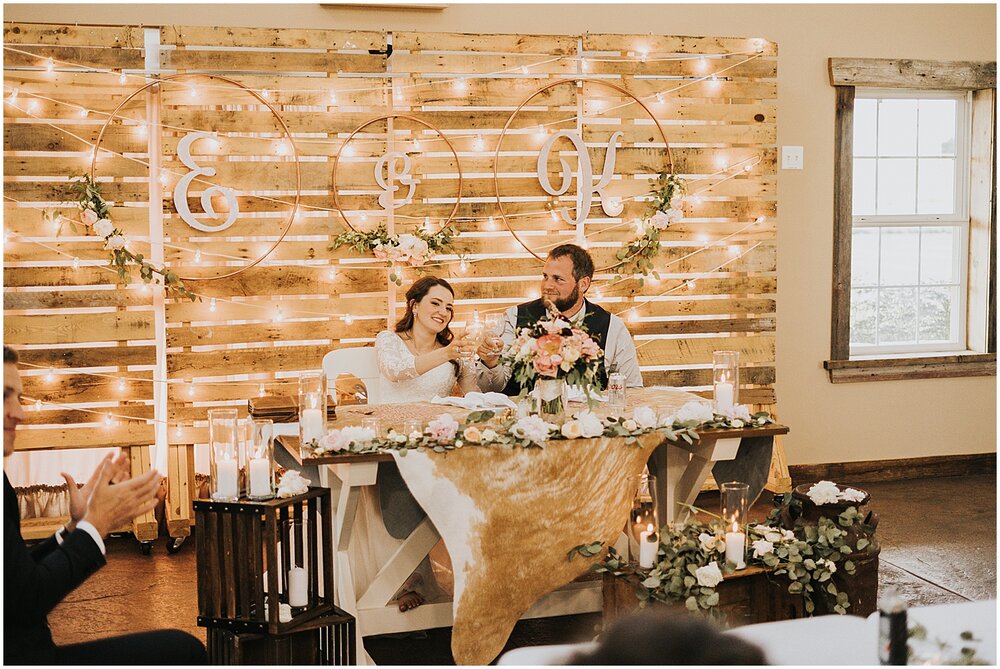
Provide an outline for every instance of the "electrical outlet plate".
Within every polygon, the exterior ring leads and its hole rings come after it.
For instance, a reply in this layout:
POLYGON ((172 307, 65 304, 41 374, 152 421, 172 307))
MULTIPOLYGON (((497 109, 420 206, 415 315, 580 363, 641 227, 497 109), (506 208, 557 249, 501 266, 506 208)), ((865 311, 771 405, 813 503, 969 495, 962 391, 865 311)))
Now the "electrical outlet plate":
POLYGON ((802 170, 804 166, 804 147, 800 146, 782 146, 782 156, 781 169, 790 170, 802 170))

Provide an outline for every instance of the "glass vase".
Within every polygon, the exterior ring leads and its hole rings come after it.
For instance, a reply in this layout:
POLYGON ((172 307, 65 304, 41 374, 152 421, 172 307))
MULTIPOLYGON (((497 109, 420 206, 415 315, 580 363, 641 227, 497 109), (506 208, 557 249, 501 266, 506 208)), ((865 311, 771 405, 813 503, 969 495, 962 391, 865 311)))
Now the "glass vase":
POLYGON ((745 559, 747 540, 746 534, 747 518, 749 502, 749 484, 735 481, 723 483, 719 486, 720 494, 721 515, 725 525, 726 560, 733 563, 738 570, 745 567, 745 559))
POLYGON ((659 535, 660 527, 658 515, 656 478, 645 473, 639 477, 630 479, 629 485, 633 495, 632 507, 629 519, 630 550, 633 560, 638 560, 640 568, 651 569, 658 561, 659 535))
POLYGON ((238 430, 239 426, 236 409, 213 409, 208 411, 210 450, 210 492, 212 499, 222 501, 237 501, 241 493, 241 484, 240 471, 243 467, 244 461, 238 430))
POLYGON ((274 456, 273 421, 268 419, 254 419, 250 426, 251 434, 248 446, 248 498, 257 501, 267 500, 274 497, 274 456))
POLYGON ((738 404, 739 384, 739 351, 714 351, 713 356, 713 408, 715 413, 728 414, 738 404))
POLYGON ((553 379, 545 378, 536 380, 535 390, 537 398, 538 415, 547 422, 560 425, 565 421, 565 412, 568 399, 567 392, 567 387, 563 379, 553 379))
POLYGON ((299 423, 300 453, 302 457, 310 457, 312 453, 326 433, 327 400, 325 375, 321 372, 305 372, 299 378, 299 423))

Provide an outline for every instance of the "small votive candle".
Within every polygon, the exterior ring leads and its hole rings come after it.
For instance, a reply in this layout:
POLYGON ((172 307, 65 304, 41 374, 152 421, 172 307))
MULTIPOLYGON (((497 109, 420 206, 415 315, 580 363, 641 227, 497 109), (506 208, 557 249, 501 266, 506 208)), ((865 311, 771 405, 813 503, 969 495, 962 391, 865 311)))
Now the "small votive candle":
POLYGON ((655 564, 658 551, 659 541, 652 524, 648 524, 646 530, 640 533, 640 538, 639 542, 640 550, 640 554, 639 567, 645 569, 651 569, 655 564))

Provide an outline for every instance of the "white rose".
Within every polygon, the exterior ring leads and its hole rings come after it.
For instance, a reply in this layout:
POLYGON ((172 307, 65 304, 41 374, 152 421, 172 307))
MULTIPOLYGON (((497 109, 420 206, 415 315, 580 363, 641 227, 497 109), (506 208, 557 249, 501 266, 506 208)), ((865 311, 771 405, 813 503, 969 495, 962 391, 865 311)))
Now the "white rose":
POLYGON ((624 429, 630 432, 634 431, 638 428, 636 421, 632 419, 625 419, 622 424, 624 429))
POLYGON ((93 225, 97 222, 98 218, 98 214, 94 211, 89 209, 84 209, 81 214, 81 220, 87 225, 93 225))
POLYGON ((649 225, 650 225, 658 230, 663 230, 667 228, 671 221, 667 213, 658 210, 648 221, 649 225))
POLYGON ((829 571, 832 574, 836 572, 837 571, 837 567, 835 563, 833 561, 827 560, 826 563, 826 567, 829 571))
POLYGON ((498 435, 494 430, 488 428, 482 431, 482 443, 488 443, 492 442, 496 440, 498 435))
POLYGON ((576 415, 576 419, 579 423, 581 428, 582 436, 588 438, 592 438, 599 437, 603 434, 604 426, 599 416, 589 411, 585 411, 576 415))
POLYGON ((682 406, 675 414, 676 421, 685 422, 693 421, 699 423, 707 422, 713 419, 714 415, 711 405, 705 402, 697 401, 691 401, 682 406))
POLYGON ((795 539, 795 535, 793 531, 781 529, 783 541, 791 541, 795 539))
POLYGON ((397 252, 400 260, 406 260, 412 257, 425 255, 428 248, 426 242, 412 234, 408 233, 404 233, 399 236, 399 243, 397 248, 397 252))
POLYGON ((109 219, 100 219, 93 224, 93 229, 96 234, 102 237, 106 237, 112 234, 114 227, 112 223, 109 219))
POLYGON ((764 533, 764 539, 769 542, 780 542, 782 539, 782 535, 779 531, 775 529, 771 529, 770 531, 764 533))
POLYGON ((718 550, 718 543, 716 535, 711 535, 707 533, 701 533, 698 538, 703 550, 710 552, 718 550))
POLYGON ((846 501, 853 502, 862 502, 865 498, 865 493, 861 491, 851 488, 849 488, 838 495, 840 498, 846 501))
POLYGON ((705 566, 700 567, 696 570, 695 574, 697 581, 700 586, 713 588, 719 584, 723 579, 723 575, 719 568, 718 563, 713 561, 713 562, 705 566))
POLYGON ((657 416, 655 411, 651 408, 647 406, 640 406, 635 409, 633 413, 633 419, 640 428, 647 429, 656 427, 657 423, 657 416))
POLYGON ((675 414, 665 414, 660 417, 659 424, 660 427, 672 427, 676 417, 675 414))
POLYGON ((284 498, 307 492, 310 480, 303 477, 298 471, 289 469, 285 471, 278 483, 277 497, 284 498))
POLYGON ((731 420, 731 424, 733 428, 740 428, 744 427, 744 424, 742 420, 738 419, 731 420))
POLYGON ((732 420, 738 419, 742 421, 747 422, 751 420, 751 416, 747 405, 733 405, 722 409, 719 413, 732 420))
POLYGON ((806 494, 815 505, 834 504, 838 502, 840 491, 838 487, 835 483, 828 481, 821 481, 811 486, 806 494))
POLYGON ((520 419, 513 425, 511 430, 515 437, 528 440, 535 443, 539 443, 545 441, 549 435, 549 431, 555 427, 555 426, 546 422, 538 415, 530 415, 520 419))
POLYGON ((563 436, 568 439, 576 439, 582 437, 582 429, 579 422, 575 420, 570 420, 563 424, 560 431, 563 436))
POLYGON ((665 213, 665 216, 668 222, 668 223, 677 221, 683 218, 684 215, 682 209, 671 206, 665 213))
POLYGON ((105 250, 115 250, 124 248, 127 243, 127 239, 122 235, 113 235, 106 240, 105 250))
POLYGON ((753 556, 757 559, 773 552, 774 547, 772 542, 764 539, 753 541, 752 545, 754 552, 753 556))

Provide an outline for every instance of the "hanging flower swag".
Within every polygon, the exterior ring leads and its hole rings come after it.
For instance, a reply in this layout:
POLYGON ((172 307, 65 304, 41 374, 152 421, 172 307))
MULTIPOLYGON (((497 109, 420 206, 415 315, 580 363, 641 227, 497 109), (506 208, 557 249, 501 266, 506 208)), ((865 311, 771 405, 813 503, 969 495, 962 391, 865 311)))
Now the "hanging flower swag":
POLYGON ((637 238, 622 247, 617 253, 617 258, 621 263, 623 275, 640 274, 639 281, 640 288, 644 283, 644 277, 651 274, 658 280, 660 275, 655 271, 653 261, 661 250, 660 234, 672 223, 683 217, 680 199, 685 190, 685 180, 675 174, 665 171, 659 174, 655 182, 655 187, 649 192, 653 197, 646 212, 636 222, 637 228, 641 227, 643 233, 637 238))
MULTIPOLYGON (((164 267, 158 268, 146 261, 141 253, 134 253, 127 248, 129 241, 124 232, 115 226, 110 217, 110 208, 100 193, 100 186, 89 175, 85 175, 73 182, 73 189, 79 193, 78 203, 81 213, 79 224, 91 234, 105 238, 105 250, 109 251, 110 264, 116 271, 122 284, 127 284, 132 281, 132 268, 138 268, 141 277, 145 283, 155 282, 154 274, 159 274, 162 278, 163 285, 168 295, 200 301, 200 297, 189 290, 174 272, 164 267)), ((46 210, 45 216, 51 218, 54 214, 46 210)), ((75 229, 78 225, 77 221, 69 221, 75 229)))
POLYGON ((429 233, 420 226, 412 233, 394 234, 390 235, 384 224, 380 224, 376 229, 366 232, 351 230, 340 234, 328 248, 333 251, 343 246, 350 246, 360 253, 370 253, 377 259, 389 262, 394 267, 389 279, 398 285, 402 285, 402 275, 394 269, 397 264, 407 264, 413 267, 422 267, 435 255, 449 252, 457 232, 448 225, 435 233, 429 233))

